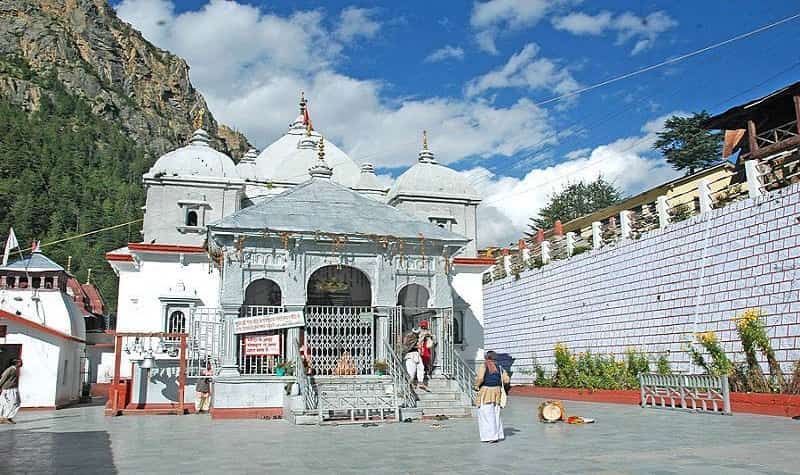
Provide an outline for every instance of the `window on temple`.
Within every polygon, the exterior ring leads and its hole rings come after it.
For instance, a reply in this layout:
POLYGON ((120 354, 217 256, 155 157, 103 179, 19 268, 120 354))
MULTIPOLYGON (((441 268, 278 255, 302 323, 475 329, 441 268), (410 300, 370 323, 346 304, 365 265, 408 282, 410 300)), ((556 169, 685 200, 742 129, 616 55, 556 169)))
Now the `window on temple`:
POLYGON ((453 340, 454 344, 463 344, 463 329, 464 311, 458 311, 454 313, 453 326, 453 340))
POLYGON ((52 277, 46 277, 44 280, 44 288, 47 289, 53 289, 53 287, 54 281, 52 277))
POLYGON ((451 218, 444 218, 432 217, 428 219, 431 223, 436 225, 444 229, 448 230, 452 230, 452 226, 455 221, 451 218))
POLYGON ((32 288, 37 289, 41 287, 41 278, 39 277, 33 277, 32 282, 32 288))
POLYGON ((27 277, 20 277, 18 283, 19 281, 19 288, 28 288, 28 281, 27 277))
MULTIPOLYGON (((184 333, 186 330, 186 318, 184 312, 180 310, 171 310, 167 318, 166 326, 165 331, 168 333, 184 333)), ((178 338, 170 338, 170 340, 178 341, 178 338)))
POLYGON ((15 288, 16 286, 16 278, 14 277, 13 277, 10 276, 6 277, 6 287, 9 288, 15 288))
POLYGON ((188 210, 186 214, 186 226, 194 227, 198 226, 198 214, 196 210, 188 210))

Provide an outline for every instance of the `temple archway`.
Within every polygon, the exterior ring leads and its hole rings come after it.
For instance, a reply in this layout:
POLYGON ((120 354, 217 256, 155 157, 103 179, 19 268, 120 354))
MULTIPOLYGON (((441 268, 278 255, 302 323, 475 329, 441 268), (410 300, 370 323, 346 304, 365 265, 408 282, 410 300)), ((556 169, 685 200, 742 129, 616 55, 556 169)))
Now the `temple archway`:
POLYGON ((397 305, 402 307, 402 330, 404 333, 419 325, 419 321, 429 319, 435 314, 435 310, 428 309, 428 303, 430 295, 427 289, 423 285, 412 283, 403 287, 398 294, 397 305))
POLYGON ((348 306, 367 307, 372 305, 371 284, 366 274, 355 267, 330 265, 319 268, 309 277, 306 299, 309 306, 348 306))
POLYGON ((278 306, 282 305, 282 294, 279 285, 275 282, 269 279, 258 279, 249 284, 245 291, 244 306, 278 306))

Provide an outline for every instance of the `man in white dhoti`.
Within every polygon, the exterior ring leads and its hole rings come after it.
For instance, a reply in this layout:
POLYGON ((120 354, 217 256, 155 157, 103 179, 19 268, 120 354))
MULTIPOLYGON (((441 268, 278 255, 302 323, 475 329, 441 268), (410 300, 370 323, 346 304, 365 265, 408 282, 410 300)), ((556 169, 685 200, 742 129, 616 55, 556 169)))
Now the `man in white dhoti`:
POLYGON ((496 352, 488 351, 485 356, 485 363, 478 370, 475 384, 479 391, 476 403, 478 407, 478 421, 480 438, 482 442, 496 443, 504 439, 504 430, 500 414, 505 404, 505 395, 504 384, 510 383, 510 378, 504 370, 496 364, 496 352))
POLYGON ((13 424, 17 423, 12 419, 16 416, 21 404, 19 393, 19 369, 22 365, 22 359, 16 358, 11 360, 11 365, 0 376, 0 424, 13 424))
POLYGON ((425 369, 422 358, 420 354, 418 345, 420 330, 416 328, 404 336, 403 343, 404 349, 406 352, 404 359, 405 366, 413 386, 415 377, 419 388, 424 390, 428 390, 425 384, 425 369))

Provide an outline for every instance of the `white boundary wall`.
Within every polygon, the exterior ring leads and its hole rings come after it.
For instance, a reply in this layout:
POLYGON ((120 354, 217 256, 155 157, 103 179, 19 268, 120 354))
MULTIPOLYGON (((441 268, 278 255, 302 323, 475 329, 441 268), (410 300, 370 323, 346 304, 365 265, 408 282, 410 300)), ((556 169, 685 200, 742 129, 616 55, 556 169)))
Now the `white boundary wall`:
POLYGON ((599 249, 548 264, 540 269, 523 271, 518 280, 511 276, 484 285, 485 347, 510 356, 514 361, 512 369, 519 374, 532 367, 533 358, 548 371, 553 371, 553 347, 558 341, 566 344, 571 351, 622 354, 628 348, 636 348, 651 353, 653 361, 660 353, 668 354, 674 371, 695 371, 684 348, 696 332, 714 330, 735 361, 744 361, 732 319, 746 308, 760 308, 765 316, 772 345, 785 372, 800 358, 800 194, 800 183, 754 199, 746 199, 648 233, 637 241, 624 240, 612 248, 599 249))

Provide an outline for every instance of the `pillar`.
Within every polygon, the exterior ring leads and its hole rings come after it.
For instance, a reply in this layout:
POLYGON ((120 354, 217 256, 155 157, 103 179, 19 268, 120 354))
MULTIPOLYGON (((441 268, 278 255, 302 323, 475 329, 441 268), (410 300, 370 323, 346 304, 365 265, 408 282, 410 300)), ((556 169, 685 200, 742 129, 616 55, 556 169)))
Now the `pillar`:
POLYGON ((662 195, 657 197, 656 206, 658 216, 659 220, 659 227, 663 228, 669 225, 670 221, 669 212, 669 208, 666 196, 662 195))
POLYGON ((549 263, 551 259, 550 250, 550 242, 545 240, 541 242, 541 255, 542 263, 544 264, 549 263))
POLYGON ((712 201, 710 189, 708 181, 705 179, 703 179, 698 182, 699 206, 699 213, 701 214, 712 210, 712 201))
POLYGON ((760 173, 758 169, 758 160, 747 160, 745 163, 746 180, 748 189, 749 197, 754 199, 763 195, 760 177, 760 173))
POLYGON ((566 240, 567 254, 568 256, 572 256, 574 252, 575 244, 576 240, 574 232, 567 232, 566 235, 566 240))
POLYGON ((234 333, 234 322, 239 316, 240 307, 232 305, 223 305, 222 336, 223 351, 221 368, 219 376, 239 376, 240 374, 238 367, 237 357, 238 351, 238 335, 234 333))
MULTIPOLYGON (((294 362, 299 354, 299 343, 301 327, 294 327, 286 330, 286 341, 285 356, 287 361, 294 362)), ((300 305, 297 306, 288 305, 284 306, 286 311, 304 311, 304 306, 300 305)))
POLYGON ((620 212, 620 215, 621 238, 624 239, 630 238, 631 234, 631 219, 630 215, 631 211, 624 210, 620 212))
POLYGON ((592 224, 592 239, 593 249, 599 249, 602 245, 602 227, 600 221, 593 221, 592 224))

